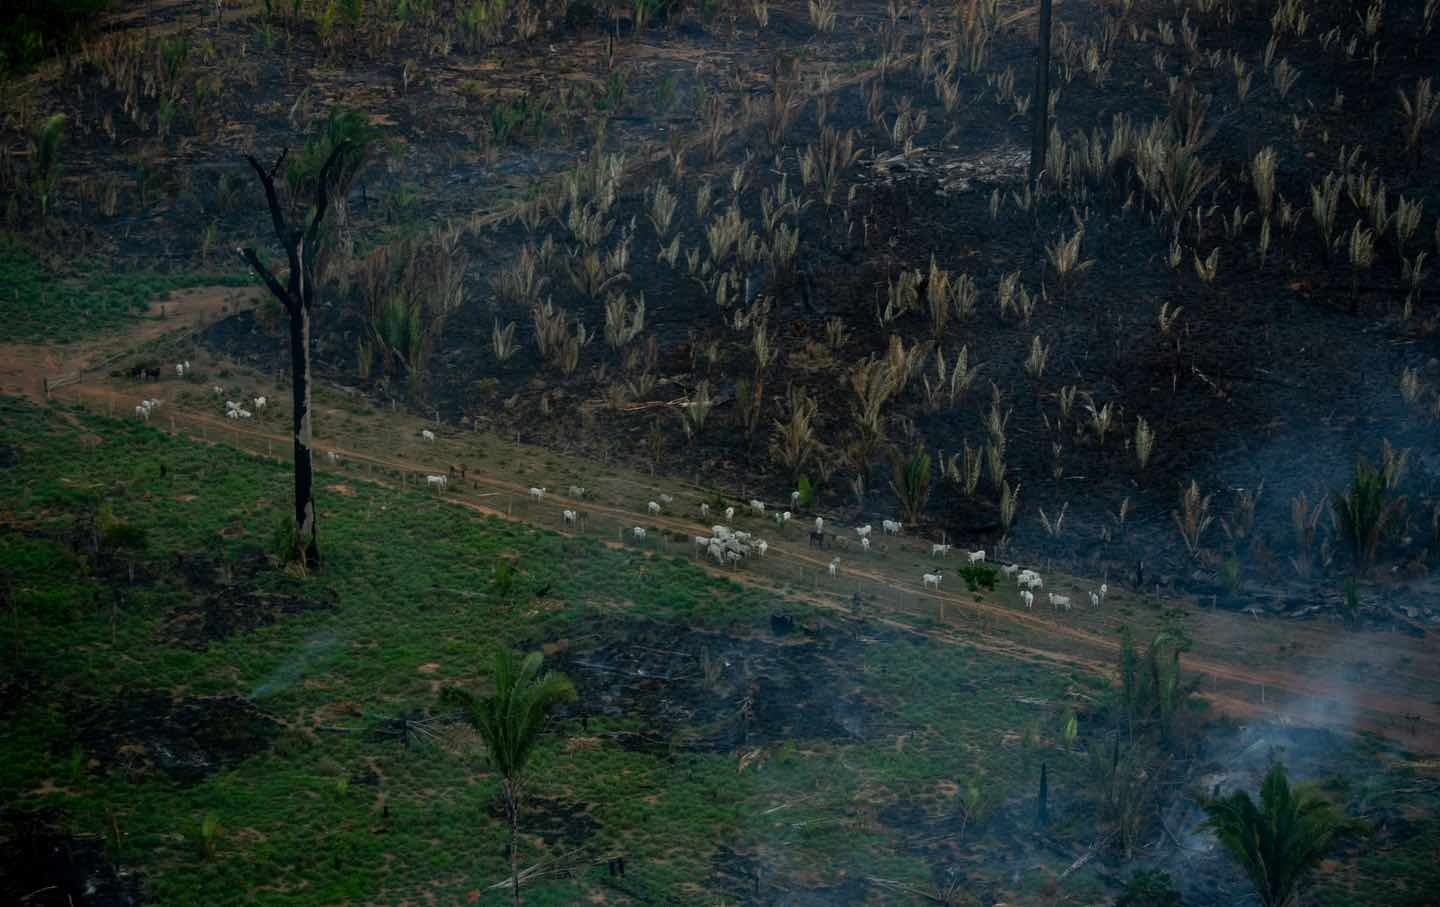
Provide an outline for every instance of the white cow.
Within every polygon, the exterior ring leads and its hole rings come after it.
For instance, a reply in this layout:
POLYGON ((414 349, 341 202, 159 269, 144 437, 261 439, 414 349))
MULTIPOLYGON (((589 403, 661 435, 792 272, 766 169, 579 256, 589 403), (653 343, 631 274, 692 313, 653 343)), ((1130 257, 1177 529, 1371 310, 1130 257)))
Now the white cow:
POLYGON ((943 556, 947 555, 952 546, 949 544, 939 544, 937 543, 932 545, 931 553, 932 557, 937 556, 943 556))
POLYGON ((925 588, 933 587, 938 592, 943 575, 941 572, 935 573, 924 573, 922 576, 922 583, 925 588))
POLYGON ((765 511, 765 504, 761 501, 757 499, 751 499, 749 502, 749 506, 753 514, 762 515, 765 511))
POLYGON ((567 509, 562 509, 562 518, 564 523, 570 525, 575 525, 579 516, 575 510, 567 509))
POLYGON ((799 491, 797 490, 791 493, 792 508, 798 508, 800 504, 801 495, 799 491))
POLYGON ((863 550, 867 552, 869 551, 871 546, 871 542, 869 537, 862 537, 860 540, 861 545, 863 550))
POLYGON ((869 524, 860 527, 856 527, 855 531, 858 537, 864 538, 870 535, 873 527, 869 524))
POLYGON ((650 501, 647 505, 648 512, 652 515, 659 515, 661 508, 660 504, 654 501, 650 501))
POLYGON ((1057 609, 1062 606, 1068 611, 1071 609, 1071 599, 1067 596, 1049 592, 1048 596, 1053 608, 1057 609))
POLYGON ((1026 606, 1028 608, 1033 609, 1034 597, 1033 593, 1028 590, 1022 590, 1020 593, 1020 597, 1026 606))
POLYGON ((759 556, 764 557, 768 549, 768 542, 762 539, 757 542, 756 546, 759 556))
POLYGON ((646 537, 647 533, 645 527, 632 527, 632 536, 638 541, 643 541, 646 537))
POLYGON ((420 434, 423 440, 429 442, 433 442, 436 440, 436 436, 434 432, 425 428, 420 434))
POLYGON ((141 405, 136 405, 135 410, 136 417, 144 421, 148 421, 152 410, 147 406, 140 404, 141 405))
POLYGON ((528 491, 529 496, 533 498, 538 503, 542 503, 547 490, 545 487, 530 487, 528 491))
POLYGON ((427 485, 430 487, 442 492, 446 489, 448 482, 447 476, 443 475, 427 475, 427 485))
POLYGON ((1092 607, 1098 607, 1100 604, 1100 597, 1098 593, 1093 590, 1089 592, 1089 597, 1092 607))
POLYGON ((733 521, 735 510, 734 506, 727 506, 724 511, 727 522, 733 521))
POLYGON ((708 503, 701 503, 700 507, 700 511, 702 518, 708 518, 710 510, 708 503))
POLYGON ((838 576, 838 568, 840 561, 839 557, 834 557, 828 566, 828 570, 830 577, 838 576))
POLYGON ((882 530, 885 535, 898 535, 901 531, 903 523, 886 519, 882 521, 882 530))
POLYGON ((986 559, 986 553, 984 549, 968 553, 968 560, 970 564, 983 563, 986 559))
POLYGON ((263 396, 255 397, 253 401, 256 411, 260 411, 266 408, 267 402, 267 397, 263 396))
POLYGON ((824 521, 822 517, 817 516, 814 521, 815 531, 818 533, 823 531, 824 521))

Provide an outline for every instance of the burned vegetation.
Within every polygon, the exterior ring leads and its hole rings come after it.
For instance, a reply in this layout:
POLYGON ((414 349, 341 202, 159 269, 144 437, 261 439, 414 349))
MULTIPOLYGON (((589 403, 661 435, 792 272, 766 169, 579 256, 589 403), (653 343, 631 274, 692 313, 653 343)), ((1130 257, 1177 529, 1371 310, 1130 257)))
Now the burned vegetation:
POLYGON ((1440 794, 1428 768, 1390 744, 1329 741, 1248 721, 1272 712, 1435 744, 1434 679, 1413 655, 1440 623, 1440 359, 1436 356, 1440 3, 1435 0, 718 0, 313 0, 221 2, 106 11, 63 25, 29 2, 0 44, 0 270, 0 341, 70 341, 136 322, 154 293, 191 283, 254 283, 255 299, 137 350, 90 349, 89 362, 40 382, 112 418, 88 423, 85 459, 61 421, 7 404, 0 477, 25 508, 0 507, 0 605, 12 667, 0 676, 0 718, 22 722, 0 789, 26 807, 0 817, 0 844, 30 857, 0 878, 0 896, 33 904, 291 898, 296 903, 551 898, 762 903, 1211 903, 1255 888, 1264 904, 1419 903, 1440 794), (1258 856, 1235 843, 1300 809, 1317 817, 1306 839, 1258 856), (274 455, 278 431, 296 463, 293 494, 225 444, 274 455), (179 453, 188 419, 215 460, 179 453), (558 528, 566 538, 503 529, 499 516, 558 528))

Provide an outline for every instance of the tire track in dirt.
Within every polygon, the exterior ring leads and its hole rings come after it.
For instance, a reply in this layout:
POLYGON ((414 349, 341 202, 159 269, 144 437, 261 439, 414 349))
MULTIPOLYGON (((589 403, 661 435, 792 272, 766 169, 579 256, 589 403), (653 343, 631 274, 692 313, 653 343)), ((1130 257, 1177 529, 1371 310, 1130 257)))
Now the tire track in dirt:
MULTIPOLYGON (((1412 733, 1403 743, 1440 749, 1434 706, 1428 700, 1370 690, 1361 686, 1328 684, 1299 674, 1235 664, 1191 652, 1182 657, 1185 670, 1208 678, 1212 687, 1202 694, 1219 708, 1237 716, 1261 715, 1344 731, 1365 730, 1394 737, 1402 719, 1419 714, 1425 723, 1410 722, 1412 733)), ((1019 641, 967 626, 963 636, 955 637, 960 625, 954 616, 942 623, 943 630, 920 629, 889 617, 886 622, 939 639, 971 645, 993 653, 1038 662, 1062 663, 1113 680, 1120 647, 1118 641, 992 601, 930 592, 875 570, 847 568, 845 574, 946 606, 959 615, 970 614, 1008 623, 1039 638, 1065 641, 1075 651, 1019 641)), ((481 503, 480 488, 488 494, 505 493, 527 498, 528 485, 470 470, 466 475, 475 487, 447 492, 443 499, 477 513, 565 534, 574 534, 535 522, 531 512, 511 512, 481 503)), ((688 519, 665 515, 655 516, 596 501, 574 499, 551 492, 545 497, 556 508, 573 506, 627 525, 643 524, 687 537, 710 528, 688 519)), ((224 444, 226 435, 290 449, 291 436, 176 407, 166 414, 178 434, 183 423, 215 432, 204 441, 224 444)), ((744 572, 721 569, 689 558, 707 573, 834 611, 850 613, 850 609, 831 598, 786 587, 749 570, 744 572)), ((321 445, 349 463, 419 474, 443 473, 446 469, 414 460, 321 445)), ((130 397, 107 385, 76 385, 63 389, 62 394, 102 404, 119 403, 123 413, 130 397)), ((771 544, 771 557, 820 571, 829 563, 792 548, 788 541, 771 544)), ((384 479, 357 472, 353 478, 395 488, 384 479)), ((601 538, 607 545, 635 552, 614 541, 601 538)))

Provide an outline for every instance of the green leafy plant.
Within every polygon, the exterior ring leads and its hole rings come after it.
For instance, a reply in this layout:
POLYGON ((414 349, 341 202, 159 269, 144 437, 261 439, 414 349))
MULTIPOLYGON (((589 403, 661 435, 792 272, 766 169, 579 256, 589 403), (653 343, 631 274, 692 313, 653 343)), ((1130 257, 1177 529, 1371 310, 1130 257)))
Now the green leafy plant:
POLYGON ((199 826, 195 840, 198 852, 203 859, 208 860, 213 859, 217 852, 219 840, 223 829, 219 822, 218 817, 212 813, 207 813, 203 818, 199 826))
POLYGON ((1346 625, 1353 625, 1358 618, 1359 608, 1357 583, 1354 576, 1346 579, 1343 589, 1343 598, 1341 608, 1341 613, 1346 625))
POLYGON ((802 507, 809 507, 813 505, 817 489, 815 485, 806 474, 801 474, 798 478, 797 485, 797 489, 799 493, 799 505, 802 507))
POLYGON ((1333 491, 1331 495, 1332 509, 1346 538, 1350 541, 1357 564, 1362 567, 1373 565, 1381 535, 1388 525, 1402 515, 1407 503, 1405 496, 1391 497, 1391 466, 1387 464, 1376 468, 1363 458, 1358 458, 1353 468, 1348 488, 1333 491))
POLYGON ((1122 628, 1120 660, 1120 705, 1132 738, 1151 732, 1157 732, 1161 743, 1169 748, 1181 742, 1176 733, 1176 719, 1198 686, 1198 680, 1185 680, 1181 674, 1180 657, 1190 646, 1190 640, 1178 629, 1164 630, 1153 638, 1142 654, 1128 628, 1122 628))
POLYGON ((918 442, 910 457, 905 458, 898 451, 892 452, 890 485, 896 495, 907 523, 915 524, 920 522, 921 515, 928 501, 931 477, 931 457, 918 442))
POLYGON ((66 118, 64 114, 56 113, 47 119, 36 133, 32 146, 31 182, 42 216, 48 215, 55 188, 59 182, 61 171, 59 155, 63 139, 66 118))
POLYGON ((501 785, 510 831, 509 849, 513 903, 521 905, 518 856, 516 847, 519 830, 519 812, 526 780, 526 769, 551 711, 556 705, 576 700, 575 687, 563 674, 552 672, 540 673, 543 656, 538 651, 522 657, 506 648, 498 648, 494 657, 494 694, 481 699, 457 688, 448 688, 442 692, 442 703, 460 709, 465 720, 480 736, 486 745, 488 760, 501 777, 501 785))
POLYGON ((276 516, 271 536, 271 553, 279 562, 282 568, 295 568, 304 571, 306 562, 304 540, 298 532, 293 514, 283 513, 276 516))
POLYGON ((1224 798, 1199 800, 1207 815, 1206 826, 1214 831, 1220 843, 1251 880, 1264 907, 1295 907, 1299 902, 1300 882, 1325 856, 1339 837, 1361 831, 1364 826, 1339 810, 1312 785, 1291 787, 1283 763, 1271 767, 1262 783, 1258 807, 1247 791, 1236 791, 1224 798))
POLYGON ((997 582, 998 570, 993 566, 984 562, 971 564, 967 563, 959 567, 957 571, 960 577, 966 584, 969 591, 974 592, 980 589, 993 590, 997 582))
POLYGON ((518 572, 518 566, 512 559, 505 557, 496 558, 492 574, 491 584, 495 594, 505 601, 509 601, 514 589, 515 579, 518 572))
POLYGON ((337 148, 344 146, 329 172, 327 191, 330 197, 338 202, 347 196, 350 187, 372 160, 380 145, 381 130, 371 125, 368 117, 364 112, 337 107, 331 110, 321 135, 309 141, 287 164, 285 177, 293 198, 313 188, 321 173, 323 166, 337 148))

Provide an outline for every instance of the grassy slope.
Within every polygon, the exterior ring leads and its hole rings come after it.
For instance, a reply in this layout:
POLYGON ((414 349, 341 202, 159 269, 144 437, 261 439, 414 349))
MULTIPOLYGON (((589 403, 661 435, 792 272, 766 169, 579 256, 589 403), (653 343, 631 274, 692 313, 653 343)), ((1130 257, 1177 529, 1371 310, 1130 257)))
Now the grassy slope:
MULTIPOLYGON (((0 535, 0 569, 9 574, 17 610, 0 621, 0 643, 16 671, 45 681, 43 694, 10 701, 0 741, 0 800, 30 810, 58 807, 75 833, 101 835, 110 809, 124 831, 122 858, 143 871, 159 904, 398 902, 436 895, 450 903, 504 875, 503 829, 486 808, 496 787, 478 759, 353 734, 314 733, 314 724, 365 726, 353 708, 391 715, 433 706, 438 683, 482 683, 488 643, 499 637, 520 644, 597 632, 597 617, 618 614, 746 632, 781 604, 672 560, 639 564, 641 556, 492 520, 471 519, 425 495, 355 483, 353 496, 321 491, 327 571, 311 581, 247 570, 287 503, 288 473, 276 464, 174 439, 145 427, 0 400, 0 444, 18 447, 19 463, 0 472, 0 503, 15 531, 0 535), (187 788, 153 773, 128 779, 75 749, 78 722, 148 690, 191 695, 239 694, 291 725, 270 749, 187 788), (176 553, 233 565, 237 583, 265 591, 335 596, 338 608, 298 614, 196 651, 165 645, 168 615, 199 594, 171 567, 176 553), (139 581, 111 622, 111 592, 56 540, 79 510, 100 497, 151 534, 139 581), (486 591, 493 559, 503 552, 522 556, 521 591, 553 586, 540 608, 434 592, 434 587, 486 591), (202 857, 195 833, 208 813, 224 826, 213 857, 202 857)), ((856 685, 889 721, 921 730, 901 745, 887 732, 860 742, 802 741, 771 748, 763 765, 737 772, 736 754, 631 752, 605 739, 577 747, 551 737, 538 754, 534 796, 588 806, 597 851, 616 849, 629 856, 631 889, 676 893, 711 877, 715 848, 760 849, 813 882, 869 873, 926 885, 936 867, 917 856, 874 814, 897 799, 932 816, 955 808, 945 781, 963 786, 978 773, 1021 823, 1039 757, 1050 765, 1054 791, 1073 790, 1082 766, 1073 755, 1000 742, 1005 733, 1051 735, 1068 690, 1091 688, 1094 681, 968 649, 892 641, 871 645, 856 685), (1057 704, 1040 709, 1018 697, 1057 704)), ((1370 903, 1388 872, 1437 873, 1417 850, 1435 835, 1427 817, 1402 849, 1367 855, 1328 880, 1327 903, 1370 903)), ((1016 884, 987 857, 964 868, 1004 889, 1036 889, 1068 860, 1043 852, 1016 884)), ((598 871, 580 879, 537 883, 526 903, 563 903, 602 886, 598 871)), ((1066 881, 1067 892, 1093 903, 1103 886, 1085 870, 1066 881)), ((1088 839, 1090 820, 1073 810, 1060 815, 1058 834, 1088 839)), ((1008 852, 983 825, 971 838, 978 855, 1008 852)), ((590 723, 590 730, 643 726, 643 716, 590 723)), ((541 855, 538 838, 524 845, 527 864, 541 855)))
POLYGON ((152 273, 115 274, 108 268, 97 268, 88 272, 93 276, 69 278, 51 271, 11 240, 0 240, 0 342, 71 342, 103 332, 143 312, 147 304, 173 290, 204 285, 247 286, 251 281, 247 276, 234 273, 194 273, 161 275, 152 273))
MULTIPOLYGON (((19 466, 0 472, 0 497, 30 533, 0 536, 0 566, 12 573, 22 632, 18 670, 48 679, 47 693, 18 703, 0 745, 0 797, 28 808, 63 806, 75 831, 99 834, 107 807, 118 812, 129 860, 143 867, 161 903, 220 903, 244 893, 293 904, 332 903, 345 896, 390 902, 434 888, 450 897, 503 873, 500 824, 485 814, 494 786, 480 765, 430 748, 407 749, 354 734, 284 733, 274 749, 185 789, 152 774, 132 784, 73 757, 75 732, 66 714, 103 712, 116 695, 150 690, 254 696, 259 707, 301 729, 315 723, 360 724, 343 709, 348 703, 389 714, 433 705, 435 683, 478 683, 491 639, 523 641, 590 630, 601 611, 743 630, 776 608, 777 602, 701 573, 681 560, 650 562, 643 580, 634 554, 494 521, 470 519, 424 495, 357 484, 353 497, 322 492, 327 571, 309 582, 262 572, 253 581, 264 591, 333 592, 339 608, 297 615, 196 652, 160 645, 168 613, 193 594, 170 568, 175 552, 242 562, 265 544, 275 517, 286 508, 288 476, 281 467, 215 448, 175 441, 155 430, 76 415, 78 425, 14 401, 4 401, 5 442, 20 447, 19 466), (117 615, 112 648, 110 595, 61 545, 36 534, 69 526, 78 507, 103 494, 119 516, 150 531, 147 574, 117 615), (485 590, 493 557, 509 550, 522 556, 521 589, 551 583, 555 608, 517 613, 490 600, 436 594, 431 587, 485 590), (226 827, 214 859, 201 859, 192 838, 208 812, 226 827), (372 766, 383 780, 376 786, 338 784, 372 766), (104 440, 94 449, 79 443, 81 427, 104 440), (65 791, 39 795, 47 779, 65 791)), ((850 821, 854 798, 882 802, 919 787, 927 803, 939 777, 961 781, 980 768, 999 790, 1015 790, 1024 766, 995 747, 1003 730, 1021 730, 1039 714, 1015 696, 1058 700, 1072 678, 953 647, 927 649, 936 663, 918 666, 908 643, 875 647, 865 692, 947 743, 897 752, 893 736, 855 745, 804 741, 776 752, 763 771, 736 772, 735 755, 691 754, 672 760, 604 745, 570 748, 555 738, 539 755, 536 795, 589 804, 599 841, 625 849, 643 884, 669 888, 708 877, 713 848, 783 840, 794 865, 819 876, 865 872, 928 880, 930 867, 896 854, 880 825, 850 821), (758 817, 764 809, 805 792, 816 795, 776 817, 758 817), (982 681, 980 693, 965 692, 964 680, 982 681)), ((533 903, 562 902, 593 880, 537 885, 533 903)), ((8 657, 16 643, 7 619, 0 640, 8 657)))

